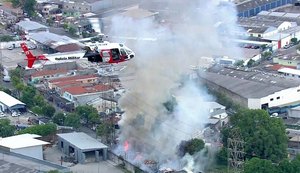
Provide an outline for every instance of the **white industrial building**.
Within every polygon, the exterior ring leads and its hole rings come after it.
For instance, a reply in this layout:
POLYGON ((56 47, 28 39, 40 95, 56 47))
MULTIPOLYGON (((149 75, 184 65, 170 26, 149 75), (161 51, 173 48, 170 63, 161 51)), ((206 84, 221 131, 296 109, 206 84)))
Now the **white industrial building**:
POLYGON ((33 134, 21 134, 23 135, 18 135, 4 138, 0 138, 0 150, 8 151, 9 152, 16 153, 34 158, 38 159, 43 160, 43 145, 46 145, 50 143, 40 140, 34 138, 42 137, 41 136, 33 134))
POLYGON ((278 107, 288 105, 292 105, 300 103, 300 81, 298 80, 287 79, 279 75, 273 74, 268 74, 264 72, 254 71, 240 69, 217 67, 209 69, 206 73, 199 73, 199 77, 212 89, 226 94, 230 98, 234 101, 242 106, 252 109, 265 109, 274 107, 278 107))
POLYGON ((18 112, 22 112, 26 111, 26 104, 25 104, 22 102, 13 97, 6 93, 2 91, 0 91, 0 111, 5 112, 11 112, 15 111, 18 112))
POLYGON ((280 68, 278 71, 279 73, 284 75, 285 77, 290 78, 296 79, 300 79, 300 70, 296 69, 288 68, 280 68))
POLYGON ((268 40, 266 41, 271 42, 273 50, 279 49, 289 44, 292 38, 296 38, 299 39, 300 35, 300 29, 296 21, 287 20, 284 18, 276 18, 276 16, 273 16, 273 18, 267 18, 264 16, 258 16, 260 17, 244 18, 239 18, 238 22, 239 26, 243 28, 245 30, 240 30, 235 32, 237 33, 235 34, 250 37, 262 38, 264 40, 268 40))

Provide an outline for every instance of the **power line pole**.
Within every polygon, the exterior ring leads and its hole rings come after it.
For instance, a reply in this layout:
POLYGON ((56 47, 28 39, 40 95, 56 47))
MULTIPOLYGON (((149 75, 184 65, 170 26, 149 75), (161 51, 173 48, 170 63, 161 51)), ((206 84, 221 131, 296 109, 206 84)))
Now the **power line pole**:
POLYGON ((240 130, 236 128, 232 130, 227 141, 228 161, 228 173, 239 173, 243 172, 244 162, 245 153, 244 150, 244 142, 241 137, 240 130))

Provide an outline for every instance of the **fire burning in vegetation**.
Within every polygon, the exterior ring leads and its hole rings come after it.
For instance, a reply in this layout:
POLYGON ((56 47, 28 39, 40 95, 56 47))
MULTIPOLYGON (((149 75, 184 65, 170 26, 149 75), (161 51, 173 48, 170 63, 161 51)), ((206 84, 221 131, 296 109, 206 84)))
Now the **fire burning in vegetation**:
POLYGON ((116 154, 125 155, 125 159, 135 163, 150 172, 146 165, 157 165, 157 167, 162 167, 171 168, 175 170, 181 170, 184 168, 188 171, 192 170, 198 172, 203 170, 208 163, 207 156, 202 152, 195 153, 191 156, 178 157, 178 147, 183 140, 188 140, 195 136, 195 133, 204 129, 204 124, 208 122, 209 114, 207 102, 213 100, 202 87, 196 82, 189 80, 183 80, 183 74, 186 74, 190 65, 202 65, 201 57, 211 57, 215 55, 226 55, 232 57, 237 57, 239 51, 231 43, 230 48, 224 36, 232 37, 232 32, 236 31, 236 14, 233 5, 230 3, 224 4, 223 0, 212 0, 208 1, 196 0, 192 0, 188 2, 180 0, 165 0, 166 4, 180 15, 174 14, 174 18, 170 17, 170 28, 157 26, 155 22, 150 19, 140 20, 134 20, 126 18, 118 17, 112 19, 112 30, 110 35, 115 35, 132 36, 141 38, 148 37, 158 37, 159 39, 155 41, 148 42, 141 40, 136 40, 131 46, 135 51, 138 56, 132 61, 136 70, 135 80, 133 80, 124 87, 129 88, 129 90, 120 100, 120 106, 125 112, 120 123, 121 132, 119 136, 120 144, 114 151, 116 154), (153 163, 148 161, 153 159, 153 163), (171 102, 174 99, 176 103, 171 102))

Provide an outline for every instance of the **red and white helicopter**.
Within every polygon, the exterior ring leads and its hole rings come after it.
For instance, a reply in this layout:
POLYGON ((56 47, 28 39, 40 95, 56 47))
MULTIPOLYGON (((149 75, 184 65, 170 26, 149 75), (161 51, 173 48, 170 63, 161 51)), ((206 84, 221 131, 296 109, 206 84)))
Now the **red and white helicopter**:
POLYGON ((41 61, 61 62, 68 61, 74 61, 78 60, 83 59, 87 60, 91 62, 110 64, 123 62, 131 59, 135 57, 135 53, 123 44, 119 43, 99 42, 95 42, 97 43, 86 43, 85 46, 85 50, 76 51, 63 53, 45 54, 34 56, 28 48, 25 42, 20 44, 27 58, 26 60, 28 61, 27 66, 29 68, 33 68, 34 63, 36 60, 41 61))

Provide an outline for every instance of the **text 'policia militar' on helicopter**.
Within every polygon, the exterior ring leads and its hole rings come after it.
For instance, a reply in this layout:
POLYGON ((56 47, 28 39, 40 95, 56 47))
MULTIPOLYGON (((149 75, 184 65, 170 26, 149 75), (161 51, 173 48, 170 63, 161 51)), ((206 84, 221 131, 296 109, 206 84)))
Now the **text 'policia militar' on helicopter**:
POLYGON ((45 54, 34 56, 28 48, 26 44, 25 43, 21 43, 21 47, 23 50, 27 58, 27 67, 29 68, 33 68, 34 63, 36 60, 41 61, 61 62, 64 61, 75 61, 81 59, 85 59, 91 62, 111 64, 116 63, 118 63, 130 60, 130 59, 134 58, 135 54, 134 52, 123 44, 119 43, 111 43, 104 41, 106 42, 85 43, 85 48, 82 50, 63 53, 45 54))

